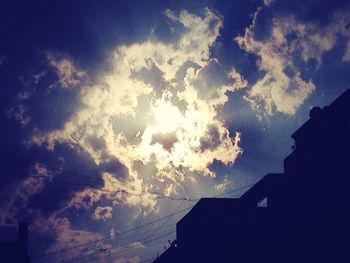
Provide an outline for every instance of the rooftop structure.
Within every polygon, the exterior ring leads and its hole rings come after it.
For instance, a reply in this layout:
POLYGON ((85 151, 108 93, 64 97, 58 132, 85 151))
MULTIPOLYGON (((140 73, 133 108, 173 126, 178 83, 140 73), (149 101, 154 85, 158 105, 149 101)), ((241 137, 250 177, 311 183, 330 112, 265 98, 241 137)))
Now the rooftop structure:
POLYGON ((347 90, 330 105, 322 109, 318 107, 314 108, 310 111, 310 119, 291 136, 295 141, 295 146, 292 153, 284 160, 284 173, 276 174, 268 174, 238 199, 204 198, 200 200, 185 217, 177 223, 177 238, 167 250, 155 261, 156 263, 171 262, 350 262, 347 245, 350 238, 350 138, 350 90, 347 90), (266 207, 258 207, 262 199, 267 203, 266 207))

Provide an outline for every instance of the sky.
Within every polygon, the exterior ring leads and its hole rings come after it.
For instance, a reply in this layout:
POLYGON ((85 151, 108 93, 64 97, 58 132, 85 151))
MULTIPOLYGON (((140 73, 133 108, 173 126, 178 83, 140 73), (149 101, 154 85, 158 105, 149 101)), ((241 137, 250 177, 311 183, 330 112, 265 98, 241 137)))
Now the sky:
POLYGON ((292 151, 293 141, 289 136, 308 119, 310 109, 315 106, 325 107, 350 87, 350 4, 346 1, 285 1, 280 0, 200 1, 92 1, 62 1, 3 1, 0 5, 0 108, 0 227, 15 226, 20 219, 29 222, 29 252, 33 262, 96 262, 131 263, 151 261, 175 239, 175 225, 201 197, 238 197, 268 172, 283 172, 283 159, 292 151))

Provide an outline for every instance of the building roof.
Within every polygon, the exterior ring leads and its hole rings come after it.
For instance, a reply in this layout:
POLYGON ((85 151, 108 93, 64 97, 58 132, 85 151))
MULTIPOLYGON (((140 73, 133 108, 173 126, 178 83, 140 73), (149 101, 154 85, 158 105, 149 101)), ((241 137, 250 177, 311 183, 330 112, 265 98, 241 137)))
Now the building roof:
POLYGON ((348 89, 333 102, 330 105, 323 108, 322 109, 318 107, 313 108, 310 112, 310 119, 303 124, 300 128, 291 135, 293 139, 297 140, 302 137, 309 137, 309 133, 313 133, 320 128, 322 128, 322 124, 325 125, 330 122, 334 123, 335 122, 340 122, 345 120, 345 118, 349 119, 349 115, 344 115, 338 113, 345 112, 349 112, 350 108, 350 89, 348 89))

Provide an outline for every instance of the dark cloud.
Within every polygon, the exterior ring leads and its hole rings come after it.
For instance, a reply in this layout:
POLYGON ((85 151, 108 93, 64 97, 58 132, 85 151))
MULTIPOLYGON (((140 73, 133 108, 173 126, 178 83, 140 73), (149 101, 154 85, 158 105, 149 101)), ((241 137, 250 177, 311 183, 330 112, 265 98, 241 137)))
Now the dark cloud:
POLYGON ((140 139, 137 135, 138 133, 142 134, 146 127, 150 123, 154 123, 154 119, 150 112, 151 108, 150 107, 150 101, 153 100, 153 96, 149 94, 146 94, 139 96, 137 104, 135 108, 135 117, 133 118, 127 115, 123 115, 115 116, 111 119, 112 125, 113 123, 113 128, 116 133, 122 133, 126 137, 129 142, 133 143, 137 143, 140 139))
POLYGON ((297 16, 297 18, 304 22, 315 22, 320 25, 324 25, 329 23, 330 16, 336 11, 341 11, 345 9, 349 9, 350 5, 349 1, 343 0, 332 1, 330 0, 309 0, 305 1, 301 0, 293 1, 286 1, 275 1, 270 7, 274 16, 283 16, 291 14, 297 16))
POLYGON ((332 22, 332 17, 335 12, 350 10, 350 5, 349 1, 343 0, 336 1, 326 0, 310 0, 306 1, 302 0, 293 1, 281 0, 272 1, 272 4, 266 7, 261 8, 256 18, 256 23, 253 31, 255 39, 260 41, 264 41, 271 35, 274 19, 275 19, 287 16, 294 16, 299 21, 303 23, 313 23, 319 26, 325 26, 332 22))
POLYGON ((117 178, 120 180, 124 180, 128 178, 129 172, 128 168, 118 160, 113 158, 112 158, 99 165, 99 172, 108 172, 114 174, 116 178, 117 178))
POLYGON ((165 133, 153 134, 152 137, 151 144, 155 144, 157 143, 161 145, 162 145, 163 148, 169 152, 170 152, 175 143, 179 140, 178 139, 175 132, 171 132, 173 133, 165 133))
POLYGON ((137 71, 132 71, 131 73, 131 77, 144 82, 145 83, 151 85, 152 87, 156 92, 157 98, 161 97, 161 93, 163 92, 165 88, 169 87, 169 83, 167 83, 164 79, 164 72, 161 71, 155 64, 152 58, 150 58, 146 60, 147 67, 144 67, 137 71))
POLYGON ((207 132, 206 132, 205 136, 200 139, 200 150, 203 152, 207 150, 213 150, 220 145, 221 141, 221 137, 218 129, 217 126, 213 125, 209 125, 207 128, 207 132))
POLYGON ((126 36, 132 34, 132 27, 126 25, 126 20, 119 18, 128 14, 128 6, 122 1, 106 1, 98 4, 94 1, 53 1, 55 2, 39 1, 31 2, 19 0, 8 2, 2 2, 0 20, 0 30, 6 37, 4 41, 1 41, 0 50, 9 56, 26 54, 43 50, 56 50, 74 55, 75 58, 85 62, 94 67, 91 62, 105 55, 101 51, 112 46, 118 40, 118 36, 126 36))
POLYGON ((219 96, 215 89, 221 88, 221 86, 229 84, 226 70, 221 66, 217 60, 211 60, 206 67, 202 69, 199 73, 198 78, 194 82, 193 86, 198 90, 198 98, 205 100, 215 99, 219 96))

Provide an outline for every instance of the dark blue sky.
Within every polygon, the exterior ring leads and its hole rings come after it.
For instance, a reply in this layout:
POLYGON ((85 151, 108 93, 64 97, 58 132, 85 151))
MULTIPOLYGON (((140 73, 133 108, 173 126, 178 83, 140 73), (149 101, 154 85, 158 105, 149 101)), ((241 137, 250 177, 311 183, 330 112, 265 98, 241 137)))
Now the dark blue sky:
MULTIPOLYGON (((350 86, 350 7, 347 1, 126 1, 3 1, 0 5, 0 85, 1 91, 0 102, 0 180, 0 226, 14 225, 19 220, 27 220, 30 225, 30 252, 34 262, 83 262, 87 260, 106 262, 137 262, 157 255, 174 237, 175 222, 187 211, 181 211, 195 203, 183 198, 197 199, 203 196, 216 196, 241 187, 251 185, 267 173, 283 171, 283 160, 290 152, 293 145, 290 135, 307 120, 312 106, 326 106, 350 86), (177 215, 122 235, 117 234, 173 213, 177 215), (106 237, 110 239, 54 254, 49 254, 106 237), (157 237, 151 243, 149 237, 157 237)), ((241 195, 244 189, 227 196, 241 195)))

